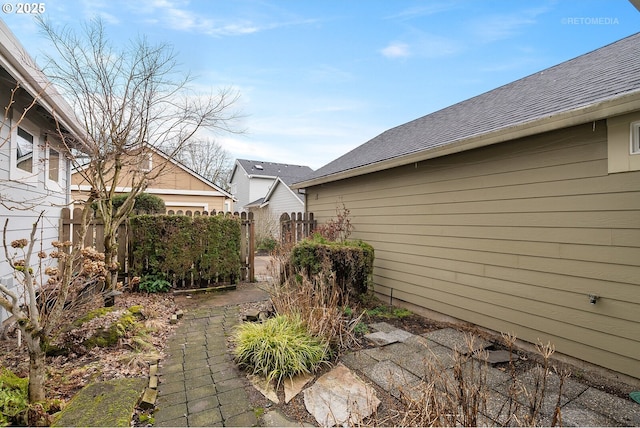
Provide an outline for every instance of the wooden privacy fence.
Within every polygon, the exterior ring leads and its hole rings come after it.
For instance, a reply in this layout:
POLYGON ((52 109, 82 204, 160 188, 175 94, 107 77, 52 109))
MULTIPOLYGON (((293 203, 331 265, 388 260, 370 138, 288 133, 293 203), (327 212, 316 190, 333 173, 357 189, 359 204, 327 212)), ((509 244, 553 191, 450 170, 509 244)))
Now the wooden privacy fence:
MULTIPOLYGON (((242 265, 240 281, 253 281, 255 277, 255 264, 254 260, 255 248, 255 238, 253 213, 232 213, 241 218, 240 256, 242 265)), ((80 239, 80 227, 82 223, 82 209, 77 208, 72 211, 65 207, 62 211, 60 227, 60 241, 70 241, 77 245, 80 239)), ((127 223, 126 222, 119 227, 117 233, 118 249, 119 277, 124 280, 128 280, 129 274, 130 247, 129 234, 127 223)), ((84 241, 83 246, 95 247, 97 251, 104 252, 104 224, 100 218, 93 218, 88 226, 84 241)), ((205 211, 194 215, 225 215, 225 213, 213 211, 210 213, 205 211)))
POLYGON ((317 222, 314 218, 314 213, 296 213, 292 212, 291 214, 283 213, 280 217, 280 236, 283 243, 296 243, 310 236, 317 226, 317 222))

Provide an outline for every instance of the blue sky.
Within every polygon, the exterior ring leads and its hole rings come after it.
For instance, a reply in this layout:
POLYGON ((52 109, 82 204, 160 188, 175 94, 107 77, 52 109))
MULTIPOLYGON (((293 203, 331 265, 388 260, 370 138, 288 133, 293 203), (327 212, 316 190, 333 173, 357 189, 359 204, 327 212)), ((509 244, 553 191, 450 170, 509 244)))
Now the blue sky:
MULTIPOLYGON (((244 116, 237 126, 246 130, 244 135, 215 135, 215 139, 234 157, 306 165, 316 169, 372 138, 383 131, 605 45, 640 31, 640 14, 628 0, 210 0, 104 0, 60 1, 44 1, 46 15, 54 24, 78 27, 81 22, 99 15, 105 21, 108 34, 116 45, 143 34, 152 42, 169 42, 177 53, 182 69, 196 76, 195 85, 206 93, 221 87, 232 87, 240 93, 239 105, 244 116)), ((30 15, 3 12, 1 17, 37 61, 48 44, 30 15)))

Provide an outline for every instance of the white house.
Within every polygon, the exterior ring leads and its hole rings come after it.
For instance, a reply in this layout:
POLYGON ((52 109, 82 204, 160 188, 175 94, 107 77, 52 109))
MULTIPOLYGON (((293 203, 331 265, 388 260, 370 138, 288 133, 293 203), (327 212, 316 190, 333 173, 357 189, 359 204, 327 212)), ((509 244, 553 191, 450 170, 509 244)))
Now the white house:
POLYGON ((246 211, 250 209, 270 204, 272 209, 281 212, 289 212, 293 209, 298 210, 304 209, 304 201, 303 192, 291 190, 289 187, 293 182, 300 181, 314 171, 308 166, 295 165, 242 159, 237 159, 233 168, 230 180, 231 193, 235 200, 235 211, 246 211), (286 192, 286 195, 277 195, 273 193, 286 192))
POLYGON ((242 159, 237 159, 232 172, 230 181, 231 191, 234 198, 236 211, 253 211, 256 222, 256 230, 258 235, 273 236, 277 235, 278 229, 278 219, 282 213, 301 212, 305 210, 304 191, 291 189, 290 184, 303 179, 314 171, 308 166, 295 165, 242 159))
MULTIPOLYGON (((43 217, 38 226, 38 249, 50 250, 52 241, 57 239, 61 210, 69 201, 70 163, 60 135, 71 135, 78 142, 84 133, 81 126, 76 120, 71 108, 39 69, 3 21, 0 20, 0 104, 2 108, 0 128, 0 215, 1 228, 7 225, 7 242, 21 238, 28 238, 33 224, 41 213, 43 217)), ((15 287, 12 271, 2 250, 0 261, 0 282, 11 287, 15 287)), ((0 319, 7 315, 0 312, 0 319)))

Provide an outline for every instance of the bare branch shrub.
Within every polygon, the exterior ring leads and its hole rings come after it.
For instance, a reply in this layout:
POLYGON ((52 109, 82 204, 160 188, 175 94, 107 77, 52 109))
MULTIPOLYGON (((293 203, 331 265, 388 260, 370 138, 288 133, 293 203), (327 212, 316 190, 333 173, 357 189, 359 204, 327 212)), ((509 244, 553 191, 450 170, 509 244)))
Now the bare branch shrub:
POLYGON ((63 325, 73 319, 73 315, 81 312, 79 308, 95 303, 95 289, 99 288, 107 273, 104 263, 104 256, 92 249, 59 242, 54 243, 55 250, 48 255, 41 249, 36 252, 36 242, 41 241, 37 237, 38 226, 43 214, 42 212, 33 226, 29 238, 15 240, 8 244, 6 240, 9 220, 5 221, 3 232, 3 245, 6 258, 14 272, 14 276, 19 286, 12 290, 0 283, 0 305, 11 315, 10 319, 15 322, 24 338, 29 351, 29 401, 33 403, 46 400, 44 387, 46 375, 45 352, 53 334, 63 325), (32 260, 37 256, 37 262, 32 260))
POLYGON ((318 225, 314 232, 318 234, 329 241, 340 242, 347 240, 350 236, 354 229, 353 225, 350 218, 350 210, 346 208, 345 204, 343 202, 341 207, 336 206, 336 218, 332 218, 322 224, 318 225))

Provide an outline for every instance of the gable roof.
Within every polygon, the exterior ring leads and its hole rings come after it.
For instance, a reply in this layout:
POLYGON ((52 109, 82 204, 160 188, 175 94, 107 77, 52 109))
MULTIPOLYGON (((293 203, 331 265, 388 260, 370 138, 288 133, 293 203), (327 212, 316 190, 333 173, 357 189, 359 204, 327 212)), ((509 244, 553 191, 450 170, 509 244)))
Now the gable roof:
POLYGON ((149 146, 151 150, 155 151, 158 155, 162 157, 166 160, 192 176, 198 180, 220 192, 225 197, 230 199, 234 199, 232 195, 228 192, 210 180, 201 175, 192 169, 188 167, 181 162, 175 159, 161 149, 151 146, 149 146))
POLYGON ((232 173, 231 181, 239 165, 249 177, 273 178, 280 177, 282 181, 288 185, 301 180, 310 175, 313 171, 310 167, 306 166, 261 161, 257 160, 236 159, 236 164, 232 173))
POLYGON ((600 119, 640 108, 640 32, 596 50, 417 119, 388 130, 317 170, 303 181, 294 184, 294 188, 320 184, 448 154, 600 119))
POLYGON ((283 185, 288 192, 290 192, 304 207, 304 198, 303 194, 296 192, 291 189, 290 185, 284 182, 281 177, 277 177, 276 179, 270 187, 267 193, 263 199, 262 203, 268 203, 271 197, 279 185, 283 185))
MULTIPOLYGON (((160 149, 151 145, 147 145, 147 149, 153 152, 175 166, 212 188, 219 192, 225 197, 231 199, 236 199, 231 194, 216 184, 185 165, 160 149)), ((73 174, 86 169, 89 166, 89 162, 74 168, 73 174)))

